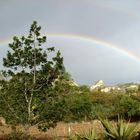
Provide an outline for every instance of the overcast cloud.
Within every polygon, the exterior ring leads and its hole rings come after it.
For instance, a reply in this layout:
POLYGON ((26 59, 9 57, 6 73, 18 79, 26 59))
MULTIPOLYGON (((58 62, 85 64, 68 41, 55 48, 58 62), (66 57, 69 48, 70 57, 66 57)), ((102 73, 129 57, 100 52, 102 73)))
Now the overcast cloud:
POLYGON ((138 0, 80 0, 13 0, 1 0, 0 3, 0 60, 2 65, 2 58, 7 50, 6 45, 1 44, 1 41, 11 39, 15 35, 22 35, 27 33, 30 26, 33 20, 37 20, 42 27, 42 33, 48 33, 48 42, 47 46, 55 46, 60 49, 64 57, 64 61, 66 68, 72 76, 77 83, 84 84, 88 84, 90 85, 100 79, 104 80, 106 84, 113 84, 129 82, 140 82, 140 60, 135 61, 134 59, 116 51, 112 49, 83 40, 73 39, 70 38, 68 39, 61 37, 49 37, 49 34, 55 33, 60 34, 60 33, 67 34, 76 34, 92 38, 96 38, 103 41, 108 42, 112 44, 117 45, 124 49, 126 49, 138 56, 140 55, 140 15, 139 17, 140 9, 140 1, 138 0))

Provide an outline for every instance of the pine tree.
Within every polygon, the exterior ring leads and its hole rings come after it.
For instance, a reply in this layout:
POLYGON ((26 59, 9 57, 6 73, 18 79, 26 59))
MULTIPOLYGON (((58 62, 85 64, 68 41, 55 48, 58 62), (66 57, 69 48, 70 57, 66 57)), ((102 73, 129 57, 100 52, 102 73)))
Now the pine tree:
POLYGON ((7 53, 7 56, 3 60, 3 64, 7 71, 3 71, 3 75, 9 80, 5 81, 1 81, 0 100, 0 104, 5 106, 0 109, 0 113, 11 123, 21 123, 26 126, 28 130, 31 125, 42 122, 47 121, 47 125, 48 129, 51 126, 49 122, 57 124, 56 123, 59 118, 60 113, 56 114, 59 115, 54 117, 56 118, 51 118, 51 116, 45 118, 45 117, 41 116, 46 110, 46 106, 47 102, 53 99, 52 95, 49 94, 49 90, 53 83, 55 79, 59 77, 65 70, 63 63, 63 57, 61 57, 60 51, 55 52, 55 47, 47 48, 44 47, 46 40, 46 36, 41 36, 40 32, 41 28, 35 20, 30 27, 29 35, 26 38, 25 36, 19 37, 13 37, 13 42, 8 45, 10 49, 7 53), (4 113, 4 107, 6 110, 4 113), (53 53, 55 55, 53 58, 53 53))

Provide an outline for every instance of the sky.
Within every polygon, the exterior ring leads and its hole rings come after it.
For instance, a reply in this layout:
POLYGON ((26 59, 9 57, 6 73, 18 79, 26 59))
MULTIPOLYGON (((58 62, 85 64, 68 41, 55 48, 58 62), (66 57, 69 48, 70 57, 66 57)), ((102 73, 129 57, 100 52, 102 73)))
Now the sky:
POLYGON ((112 85, 120 83, 127 83, 131 82, 140 83, 140 13, 140 0, 71 0, 4 0, 0 0, 0 69, 3 69, 2 64, 2 59, 6 54, 7 49, 8 51, 8 45, 13 36, 27 35, 31 24, 35 19, 42 28, 41 32, 47 36, 47 47, 55 46, 59 50, 60 50, 64 58, 64 62, 66 69, 71 75, 74 80, 79 84, 90 85, 94 84, 97 80, 103 80, 106 85, 112 85))

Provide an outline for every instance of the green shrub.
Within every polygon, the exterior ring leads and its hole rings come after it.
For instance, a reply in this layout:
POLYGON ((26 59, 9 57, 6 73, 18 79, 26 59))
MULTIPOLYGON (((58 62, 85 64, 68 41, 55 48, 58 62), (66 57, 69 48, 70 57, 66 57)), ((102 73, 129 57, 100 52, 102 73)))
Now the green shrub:
POLYGON ((92 117, 93 119, 98 118, 98 116, 106 117, 108 118, 112 118, 117 117, 117 116, 119 113, 120 112, 116 109, 119 108, 119 104, 118 104, 122 95, 123 94, 116 94, 112 93, 112 94, 97 92, 99 93, 95 92, 97 93, 94 93, 90 96, 92 96, 92 117))
POLYGON ((120 114, 127 118, 129 117, 133 117, 137 115, 140 115, 139 111, 140 113, 140 102, 134 99, 130 96, 126 95, 123 95, 119 102, 118 101, 118 105, 116 109, 117 109, 118 113, 119 114, 120 114))
POLYGON ((96 93, 92 93, 92 100, 93 104, 92 109, 92 118, 97 118, 97 116, 105 116, 109 118, 115 118, 119 115, 123 116, 127 119, 131 117, 136 117, 140 116, 140 102, 139 97, 132 96, 125 94, 117 94, 111 93, 113 94, 108 93, 94 92, 96 93))
POLYGON ((91 103, 90 95, 85 93, 78 94, 77 93, 69 95, 66 99, 66 110, 67 110, 66 112, 65 121, 81 121, 85 119, 89 119, 90 117, 91 110, 92 106, 92 101, 91 103))
POLYGON ((115 110, 114 106, 112 106, 104 104, 99 104, 93 103, 92 108, 91 115, 91 119, 98 119, 100 117, 105 117, 109 118, 113 116, 114 116, 114 112, 115 110))

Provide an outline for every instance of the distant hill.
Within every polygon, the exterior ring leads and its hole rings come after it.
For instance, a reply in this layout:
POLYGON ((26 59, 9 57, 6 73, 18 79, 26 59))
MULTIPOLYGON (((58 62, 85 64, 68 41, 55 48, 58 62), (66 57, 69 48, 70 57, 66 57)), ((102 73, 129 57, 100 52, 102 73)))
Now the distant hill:
POLYGON ((104 82, 102 81, 104 80, 100 80, 98 81, 97 81, 94 85, 90 86, 90 90, 91 92, 98 91, 108 93, 116 92, 127 93, 133 93, 138 92, 140 88, 140 84, 135 83, 131 82, 131 83, 120 84, 112 86, 105 86, 104 82))

